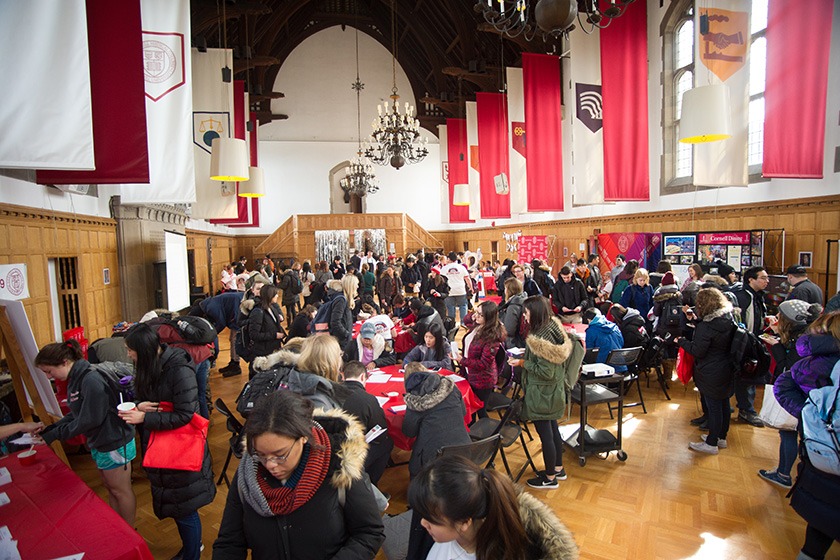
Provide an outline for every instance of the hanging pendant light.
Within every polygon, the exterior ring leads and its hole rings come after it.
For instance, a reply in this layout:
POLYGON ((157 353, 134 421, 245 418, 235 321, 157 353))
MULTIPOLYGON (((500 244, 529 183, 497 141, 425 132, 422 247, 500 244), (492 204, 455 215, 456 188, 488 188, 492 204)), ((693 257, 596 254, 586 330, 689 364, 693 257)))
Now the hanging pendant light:
POLYGON ((249 169, 249 180, 239 183, 238 196, 248 198, 263 197, 266 193, 264 179, 264 170, 259 167, 251 166, 249 169))
POLYGON ((683 97, 679 128, 680 132, 680 142, 691 144, 713 142, 727 139, 732 136, 731 113, 729 88, 723 84, 696 87, 685 92, 683 97))
POLYGON ((246 142, 242 139, 218 137, 212 141, 211 150, 210 179, 218 181, 249 181, 249 161, 246 142))
POLYGON ((469 184, 455 184, 453 192, 453 206, 469 206, 470 202, 469 197, 469 184))

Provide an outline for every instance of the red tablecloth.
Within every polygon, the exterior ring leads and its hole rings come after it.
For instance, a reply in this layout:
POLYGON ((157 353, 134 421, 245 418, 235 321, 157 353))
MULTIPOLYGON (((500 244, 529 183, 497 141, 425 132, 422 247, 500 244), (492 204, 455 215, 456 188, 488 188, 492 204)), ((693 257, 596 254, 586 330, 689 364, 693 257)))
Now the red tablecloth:
MULTIPOLYGON (((411 450, 415 438, 408 438, 402 431, 402 425, 406 411, 392 412, 391 407, 405 404, 403 397, 405 390, 404 381, 389 381, 385 383, 366 383, 366 389, 368 393, 380 397, 389 392, 398 392, 399 396, 392 398, 384 405, 388 431, 396 447, 406 450, 411 450)), ((464 418, 465 426, 469 423, 473 413, 483 407, 483 403, 472 391, 467 380, 456 381, 456 387, 461 391, 467 413, 464 418)), ((404 379, 404 373, 400 373, 401 365, 382 367, 382 372, 404 379)), ((454 372, 446 370, 441 370, 440 375, 449 375, 454 372)))
POLYGON ((0 492, 6 492, 11 503, 0 507, 0 525, 8 525, 12 537, 17 541, 21 559, 52 559, 85 552, 85 558, 101 560, 154 560, 143 538, 121 518, 45 445, 37 446, 37 462, 29 466, 21 466, 16 454, 0 458, 0 467, 7 467, 13 482, 0 487, 0 492))
POLYGON ((485 291, 497 291, 497 286, 493 272, 482 272, 482 279, 484 286, 485 291))

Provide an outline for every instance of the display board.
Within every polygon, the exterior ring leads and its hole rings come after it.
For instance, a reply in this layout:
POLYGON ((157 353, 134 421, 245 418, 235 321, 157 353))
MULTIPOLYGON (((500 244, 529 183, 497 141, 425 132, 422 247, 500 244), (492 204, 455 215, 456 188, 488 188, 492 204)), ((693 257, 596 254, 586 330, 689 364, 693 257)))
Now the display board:
POLYGON ((763 264, 764 231, 755 230, 753 231, 718 232, 689 232, 663 233, 664 259, 670 261, 673 266, 680 265, 680 270, 695 262, 700 263, 704 270, 717 273, 715 263, 721 261, 726 263, 739 273, 749 267, 763 264))
POLYGON ((166 308, 175 311, 190 307, 189 288, 189 278, 187 254, 186 235, 176 232, 164 231, 166 266, 166 287, 167 299, 166 308))

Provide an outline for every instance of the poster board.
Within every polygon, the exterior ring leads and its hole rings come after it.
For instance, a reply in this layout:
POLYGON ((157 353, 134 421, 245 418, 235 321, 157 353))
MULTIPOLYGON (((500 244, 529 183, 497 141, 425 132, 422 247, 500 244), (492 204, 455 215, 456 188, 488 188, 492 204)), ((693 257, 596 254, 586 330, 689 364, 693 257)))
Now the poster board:
POLYGON ((685 232, 663 233, 664 259, 670 261, 673 266, 680 265, 685 267, 697 261, 705 270, 716 273, 714 262, 723 261, 739 273, 752 266, 763 264, 764 232, 759 230, 752 231, 704 232, 685 232))

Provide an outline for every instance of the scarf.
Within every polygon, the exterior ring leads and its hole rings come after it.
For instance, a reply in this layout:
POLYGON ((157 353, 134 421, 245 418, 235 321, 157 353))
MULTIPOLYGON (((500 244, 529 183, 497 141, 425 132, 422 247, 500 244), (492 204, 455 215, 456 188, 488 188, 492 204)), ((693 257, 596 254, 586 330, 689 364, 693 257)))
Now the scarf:
POLYGON ((238 489, 243 500, 262 516, 267 517, 290 514, 308 501, 323 484, 329 469, 331 453, 330 442, 326 431, 316 423, 312 428, 311 445, 307 445, 309 452, 302 455, 300 464, 285 485, 276 488, 271 484, 272 474, 248 453, 243 454, 240 464, 238 489))

